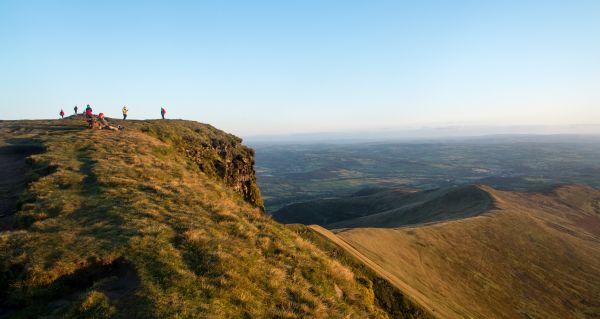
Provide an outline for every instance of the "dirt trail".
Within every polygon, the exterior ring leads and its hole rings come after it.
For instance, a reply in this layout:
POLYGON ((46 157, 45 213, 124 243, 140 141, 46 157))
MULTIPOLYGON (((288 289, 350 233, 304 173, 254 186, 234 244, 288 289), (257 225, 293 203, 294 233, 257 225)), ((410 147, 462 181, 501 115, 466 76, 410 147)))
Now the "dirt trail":
POLYGON ((25 186, 25 176, 29 168, 26 159, 30 155, 43 152, 43 147, 36 145, 9 145, 0 147, 0 231, 11 230, 17 208, 17 204, 19 197, 25 186))

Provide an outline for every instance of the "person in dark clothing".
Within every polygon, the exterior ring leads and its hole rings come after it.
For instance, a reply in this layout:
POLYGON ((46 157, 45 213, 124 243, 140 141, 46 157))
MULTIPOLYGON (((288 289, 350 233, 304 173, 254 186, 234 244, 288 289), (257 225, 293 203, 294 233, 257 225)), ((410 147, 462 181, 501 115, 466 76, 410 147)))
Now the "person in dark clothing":
POLYGON ((76 105, 74 108, 74 113, 77 114, 78 114, 78 108, 76 105))
POLYGON ((126 120, 128 112, 128 108, 125 106, 123 106, 122 111, 123 116, 123 120, 126 120))
POLYGON ((89 104, 88 104, 86 108, 84 113, 86 118, 89 120, 92 118, 93 118, 93 113, 92 109, 89 104))
POLYGON ((62 120, 64 118, 64 114, 65 114, 63 110, 61 109, 60 113, 59 113, 61 117, 62 120))
POLYGON ((166 109, 163 107, 161 107, 161 115, 163 120, 165 119, 166 109))

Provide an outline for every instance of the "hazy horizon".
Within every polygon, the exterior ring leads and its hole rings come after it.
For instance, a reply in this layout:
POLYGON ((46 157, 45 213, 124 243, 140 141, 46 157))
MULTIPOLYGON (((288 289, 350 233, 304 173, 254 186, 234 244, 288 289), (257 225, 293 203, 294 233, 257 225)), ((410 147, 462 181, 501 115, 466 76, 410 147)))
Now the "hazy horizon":
POLYGON ((575 135, 600 137, 600 124, 580 125, 548 126, 539 125, 499 126, 455 125, 427 126, 416 126, 412 127, 365 130, 319 132, 302 132, 286 134, 271 134, 243 136, 246 141, 253 142, 303 142, 368 141, 409 140, 455 138, 469 138, 503 136, 564 136, 575 135))
POLYGON ((263 1, 249 3, 237 1, 195 3, 188 1, 152 2, 127 2, 107 1, 100 3, 21 1, 0 2, 0 35, 3 40, 0 56, 0 119, 57 118, 61 108, 70 115, 75 104, 82 109, 89 103, 95 110, 117 118, 123 105, 129 106, 131 119, 158 118, 160 106, 166 106, 168 118, 181 118, 200 121, 244 137, 424 129, 450 126, 473 127, 540 127, 597 126, 600 122, 600 21, 600 2, 584 0, 566 2, 560 1, 449 2, 345 1, 305 1, 298 3, 263 1))

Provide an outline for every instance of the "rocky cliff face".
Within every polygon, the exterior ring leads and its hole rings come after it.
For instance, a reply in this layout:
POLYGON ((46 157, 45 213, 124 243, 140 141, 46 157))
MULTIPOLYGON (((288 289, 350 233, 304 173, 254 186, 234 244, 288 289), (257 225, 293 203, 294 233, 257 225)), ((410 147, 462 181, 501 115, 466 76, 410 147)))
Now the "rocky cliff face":
POLYGON ((151 133, 160 139, 172 143, 179 152, 184 154, 197 165, 200 170, 209 176, 223 182, 242 196, 248 202, 264 210, 264 206, 257 183, 254 168, 254 150, 243 145, 241 139, 233 135, 224 132, 208 125, 190 121, 169 121, 171 125, 165 125, 160 121, 152 121, 152 125, 141 126, 141 131, 151 133))
POLYGON ((227 141, 215 139, 211 139, 210 143, 201 143, 198 145, 191 140, 182 147, 186 155, 195 162, 202 171, 221 180, 228 186, 232 188, 237 192, 241 194, 246 201, 258 207, 264 209, 263 203, 257 183, 254 168, 254 150, 241 145, 241 139, 235 139, 227 141))

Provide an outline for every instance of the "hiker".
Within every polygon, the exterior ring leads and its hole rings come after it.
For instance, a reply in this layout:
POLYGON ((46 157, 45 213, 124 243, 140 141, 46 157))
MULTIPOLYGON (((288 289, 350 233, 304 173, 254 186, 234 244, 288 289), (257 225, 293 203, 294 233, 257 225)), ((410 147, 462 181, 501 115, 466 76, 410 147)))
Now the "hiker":
POLYGON ((78 112, 78 109, 77 104, 74 108, 74 112, 77 116, 78 112))
POLYGON ((122 129, 122 127, 120 126, 116 127, 109 125, 108 121, 105 118, 103 113, 99 113, 98 117, 98 121, 101 129, 105 129, 117 131, 122 129))
POLYGON ((161 115, 163 120, 165 119, 166 109, 163 107, 161 107, 161 115))
POLYGON ((85 110, 85 114, 88 119, 94 116, 93 115, 92 109, 89 104, 88 104, 85 110))
POLYGON ((61 117, 61 119, 64 119, 64 114, 65 114, 63 110, 64 109, 61 109, 60 113, 59 113, 61 117))
POLYGON ((126 120, 128 111, 128 108, 125 106, 123 106, 122 111, 123 116, 123 120, 126 120))

